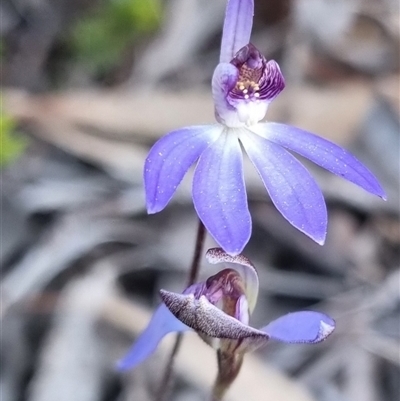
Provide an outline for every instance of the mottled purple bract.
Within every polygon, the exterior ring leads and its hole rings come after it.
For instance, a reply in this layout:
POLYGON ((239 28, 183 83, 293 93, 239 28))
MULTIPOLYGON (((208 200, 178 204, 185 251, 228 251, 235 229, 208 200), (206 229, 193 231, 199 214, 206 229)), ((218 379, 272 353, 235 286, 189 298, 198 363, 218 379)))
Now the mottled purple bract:
POLYGON ((273 321, 262 329, 255 329, 249 325, 250 315, 254 308, 258 292, 258 278, 256 270, 249 260, 242 255, 230 256, 220 248, 212 248, 207 253, 207 258, 212 264, 223 263, 226 267, 204 281, 188 287, 182 294, 161 290, 160 294, 164 303, 155 312, 148 326, 138 339, 126 356, 122 359, 118 366, 122 370, 133 368, 150 356, 164 336, 172 332, 181 332, 191 330, 196 331, 207 344, 228 353, 237 353, 241 355, 255 350, 266 345, 271 339, 287 343, 305 343, 314 344, 325 340, 333 331, 336 323, 328 316, 318 312, 304 311, 287 314, 273 321))

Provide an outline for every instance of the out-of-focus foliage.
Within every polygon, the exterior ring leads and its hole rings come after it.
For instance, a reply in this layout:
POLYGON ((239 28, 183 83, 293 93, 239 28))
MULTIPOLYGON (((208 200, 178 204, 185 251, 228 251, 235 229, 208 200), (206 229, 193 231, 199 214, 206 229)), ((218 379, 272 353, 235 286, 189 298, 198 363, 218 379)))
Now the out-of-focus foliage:
POLYGON ((4 114, 0 108, 0 168, 11 162, 15 159, 25 150, 27 144, 26 137, 15 136, 16 125, 15 121, 11 118, 4 114))
POLYGON ((95 13, 82 19, 73 27, 71 41, 72 49, 79 61, 83 62, 91 72, 103 72, 110 68, 120 60, 121 53, 130 45, 137 35, 150 32, 157 28, 161 19, 161 7, 160 0, 107 0, 95 13))

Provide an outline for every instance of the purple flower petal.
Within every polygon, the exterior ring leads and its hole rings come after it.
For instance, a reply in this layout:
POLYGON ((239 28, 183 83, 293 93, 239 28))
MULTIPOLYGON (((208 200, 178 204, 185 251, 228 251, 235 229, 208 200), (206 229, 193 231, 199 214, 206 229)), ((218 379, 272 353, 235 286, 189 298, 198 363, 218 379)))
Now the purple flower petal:
POLYGON ((221 48, 220 62, 230 62, 238 50, 249 43, 252 29, 254 10, 254 0, 228 0, 228 1, 224 23, 221 48))
POLYGON ((295 227, 322 245, 325 239, 327 227, 327 211, 322 193, 312 177, 302 164, 283 148, 247 130, 240 135, 240 139, 250 159, 260 175, 275 206, 286 219, 295 227))
POLYGON ((119 361, 117 365, 118 369, 124 371, 135 367, 141 363, 151 355, 154 351, 163 337, 172 332, 183 332, 191 329, 190 328, 177 319, 164 304, 161 304, 154 313, 150 322, 145 330, 143 331, 127 354, 119 361))
POLYGON ((253 131, 265 138, 299 154, 331 172, 348 180, 361 187, 367 191, 380 197, 386 199, 385 193, 375 176, 359 161, 349 152, 333 143, 327 140, 306 131, 288 125, 276 123, 263 123, 256 127, 253 131))
POLYGON ((201 296, 199 300, 194 298, 193 294, 185 295, 161 290, 160 293, 163 300, 168 308, 176 317, 194 330, 215 338, 243 339, 248 337, 255 338, 269 338, 266 333, 253 328, 228 315, 209 302, 205 296, 201 296))
POLYGON ((321 313, 309 311, 303 311, 301 312, 290 313, 273 321, 265 327, 260 330, 268 334, 273 339, 287 343, 317 343, 326 339, 335 329, 335 321, 326 315, 321 313))
POLYGON ((217 139, 223 129, 218 125, 206 125, 189 127, 174 131, 168 134, 157 141, 151 149, 145 162, 144 173, 144 180, 148 213, 155 213, 160 211, 165 207, 172 197, 177 187, 190 167, 199 157, 206 148, 217 139))
POLYGON ((233 268, 238 271, 244 280, 246 296, 249 305, 250 313, 254 310, 258 296, 259 286, 258 274, 254 266, 248 258, 242 255, 233 256, 229 255, 220 248, 212 248, 207 251, 206 256, 207 261, 211 264, 224 263, 229 264, 233 268))
POLYGON ((193 185, 193 197, 194 205, 198 215, 211 235, 226 252, 232 255, 239 254, 247 243, 251 234, 251 219, 247 203, 247 198, 243 175, 241 147, 234 132, 224 132, 215 143, 204 151, 200 158, 194 174, 193 185))

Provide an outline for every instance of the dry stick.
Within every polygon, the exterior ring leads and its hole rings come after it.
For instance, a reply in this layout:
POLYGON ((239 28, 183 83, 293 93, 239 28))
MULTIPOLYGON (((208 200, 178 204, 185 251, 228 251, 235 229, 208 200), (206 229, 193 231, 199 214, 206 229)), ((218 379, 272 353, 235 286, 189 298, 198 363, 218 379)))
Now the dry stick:
MULTIPOLYGON (((167 399, 171 391, 172 379, 172 375, 174 368, 175 357, 179 351, 183 337, 183 333, 178 333, 172 350, 170 355, 157 393, 155 399, 157 401, 163 401, 167 399)), ((206 231, 203 224, 199 219, 195 247, 191 267, 190 269, 186 287, 188 287, 196 282, 198 276, 200 265, 201 257, 203 249, 206 231)))

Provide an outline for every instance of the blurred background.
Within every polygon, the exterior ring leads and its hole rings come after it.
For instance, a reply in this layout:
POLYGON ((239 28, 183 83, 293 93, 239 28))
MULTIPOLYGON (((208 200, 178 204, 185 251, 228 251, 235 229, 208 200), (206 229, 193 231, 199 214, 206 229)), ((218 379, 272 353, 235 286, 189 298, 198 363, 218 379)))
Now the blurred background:
MULTIPOLYGON (((1 350, 0 389, 2 401, 152 401, 169 353, 172 338, 167 339, 151 358, 134 371, 120 375, 114 365, 148 321, 159 300, 158 289, 182 290, 194 246, 196 219, 190 196, 190 174, 166 210, 156 215, 146 216, 141 171, 146 152, 158 137, 175 128, 214 121, 209 82, 217 62, 226 0, 4 0, 0 2, 1 111, 1 350)), ((286 79, 286 89, 271 106, 267 119, 292 124, 320 135, 351 149, 378 177, 389 196, 386 203, 313 165, 308 165, 323 189, 329 209, 329 230, 326 246, 320 247, 289 225, 273 207, 252 167, 246 166, 248 192, 254 227, 253 235, 245 253, 259 269, 261 292, 252 322, 257 328, 285 312, 310 308, 327 312, 337 320, 337 331, 323 344, 312 346, 272 344, 254 355, 248 355, 238 380, 228 395, 227 401, 396 401, 400 399, 400 312, 399 139, 399 5, 397 0, 255 0, 256 10, 252 42, 269 58, 279 61, 286 79)), ((205 401, 216 371, 215 355, 194 334, 188 334, 176 363, 177 376, 170 399, 178 401, 205 401)), ((203 262, 202 277, 216 271, 203 262)))

